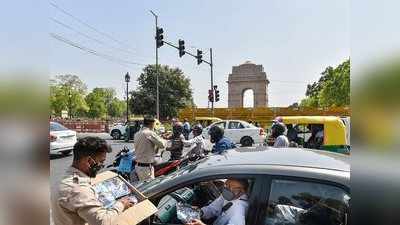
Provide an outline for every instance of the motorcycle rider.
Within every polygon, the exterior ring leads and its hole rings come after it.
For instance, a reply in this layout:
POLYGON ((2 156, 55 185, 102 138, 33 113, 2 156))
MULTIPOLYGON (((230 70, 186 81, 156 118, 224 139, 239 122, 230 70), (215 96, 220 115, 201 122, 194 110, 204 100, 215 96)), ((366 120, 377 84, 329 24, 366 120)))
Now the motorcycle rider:
POLYGON ((203 128, 201 124, 197 124, 192 128, 193 136, 194 136, 192 139, 188 140, 183 140, 184 147, 185 146, 194 146, 189 154, 190 156, 199 157, 203 157, 204 155, 204 151, 205 145, 203 135, 202 137, 203 128))
POLYGON ((215 125, 216 126, 212 126, 208 132, 210 136, 210 139, 211 143, 215 143, 213 147, 211 152, 213 153, 217 153, 219 154, 229 149, 231 149, 236 148, 235 144, 228 138, 224 136, 224 130, 222 127, 215 125))
POLYGON ((183 124, 180 122, 176 122, 173 127, 172 136, 171 136, 168 138, 171 142, 171 146, 166 148, 166 151, 170 151, 171 153, 171 160, 178 160, 182 158, 183 150, 183 142, 185 139, 184 135, 183 134, 183 129, 184 131, 183 124))
POLYGON ((284 135, 285 130, 286 132, 286 127, 283 123, 279 122, 275 122, 272 126, 271 128, 271 132, 272 132, 271 136, 275 139, 273 147, 280 148, 285 147, 289 147, 289 142, 288 138, 284 135))

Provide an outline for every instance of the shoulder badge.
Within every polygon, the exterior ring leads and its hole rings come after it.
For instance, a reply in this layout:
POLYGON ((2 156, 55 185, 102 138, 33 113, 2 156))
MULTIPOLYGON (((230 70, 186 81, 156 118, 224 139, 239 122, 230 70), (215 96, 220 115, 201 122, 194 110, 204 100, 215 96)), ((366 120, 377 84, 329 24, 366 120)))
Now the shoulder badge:
POLYGON ((77 174, 74 173, 73 176, 73 180, 72 178, 73 183, 78 184, 79 183, 79 179, 77 174))

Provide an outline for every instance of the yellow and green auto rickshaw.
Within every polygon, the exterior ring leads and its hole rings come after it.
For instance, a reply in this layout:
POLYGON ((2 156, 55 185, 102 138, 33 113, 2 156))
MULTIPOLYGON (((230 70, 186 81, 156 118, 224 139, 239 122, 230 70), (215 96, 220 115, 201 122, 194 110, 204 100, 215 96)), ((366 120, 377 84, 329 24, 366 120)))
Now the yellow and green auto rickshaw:
POLYGON ((281 116, 283 123, 288 127, 287 134, 289 139, 304 147, 309 148, 315 148, 339 153, 350 154, 350 145, 347 132, 348 132, 344 123, 340 117, 332 116, 281 116), (320 144, 316 145, 311 143, 319 136, 320 138, 320 144), (294 132, 295 138, 290 138, 294 132))

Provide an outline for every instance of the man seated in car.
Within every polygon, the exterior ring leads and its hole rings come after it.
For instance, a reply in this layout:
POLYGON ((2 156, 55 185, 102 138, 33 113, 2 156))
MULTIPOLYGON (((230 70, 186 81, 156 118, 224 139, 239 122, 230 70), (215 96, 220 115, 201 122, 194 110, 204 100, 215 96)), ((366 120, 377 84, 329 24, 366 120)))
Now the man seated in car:
MULTIPOLYGON (((225 183, 221 196, 219 197, 207 206, 201 208, 201 218, 204 220, 209 220, 216 217, 216 219, 213 223, 213 225, 245 225, 245 220, 248 207, 248 197, 247 193, 249 185, 247 179, 228 179, 225 183)), ((186 225, 206 225, 200 220, 194 220, 186 225)))

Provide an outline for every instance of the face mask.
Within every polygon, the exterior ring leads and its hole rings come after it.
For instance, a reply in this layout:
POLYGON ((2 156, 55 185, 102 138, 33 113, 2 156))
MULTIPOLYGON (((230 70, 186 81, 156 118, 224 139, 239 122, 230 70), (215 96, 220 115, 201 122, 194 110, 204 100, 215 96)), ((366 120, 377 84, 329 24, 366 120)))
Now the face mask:
POLYGON ((88 176, 90 177, 94 177, 92 178, 96 177, 97 173, 103 168, 104 168, 104 165, 102 164, 100 164, 96 162, 89 167, 89 172, 88 176))
POLYGON ((235 194, 227 188, 225 187, 224 187, 221 194, 222 194, 223 198, 228 201, 231 201, 235 199, 235 194))

